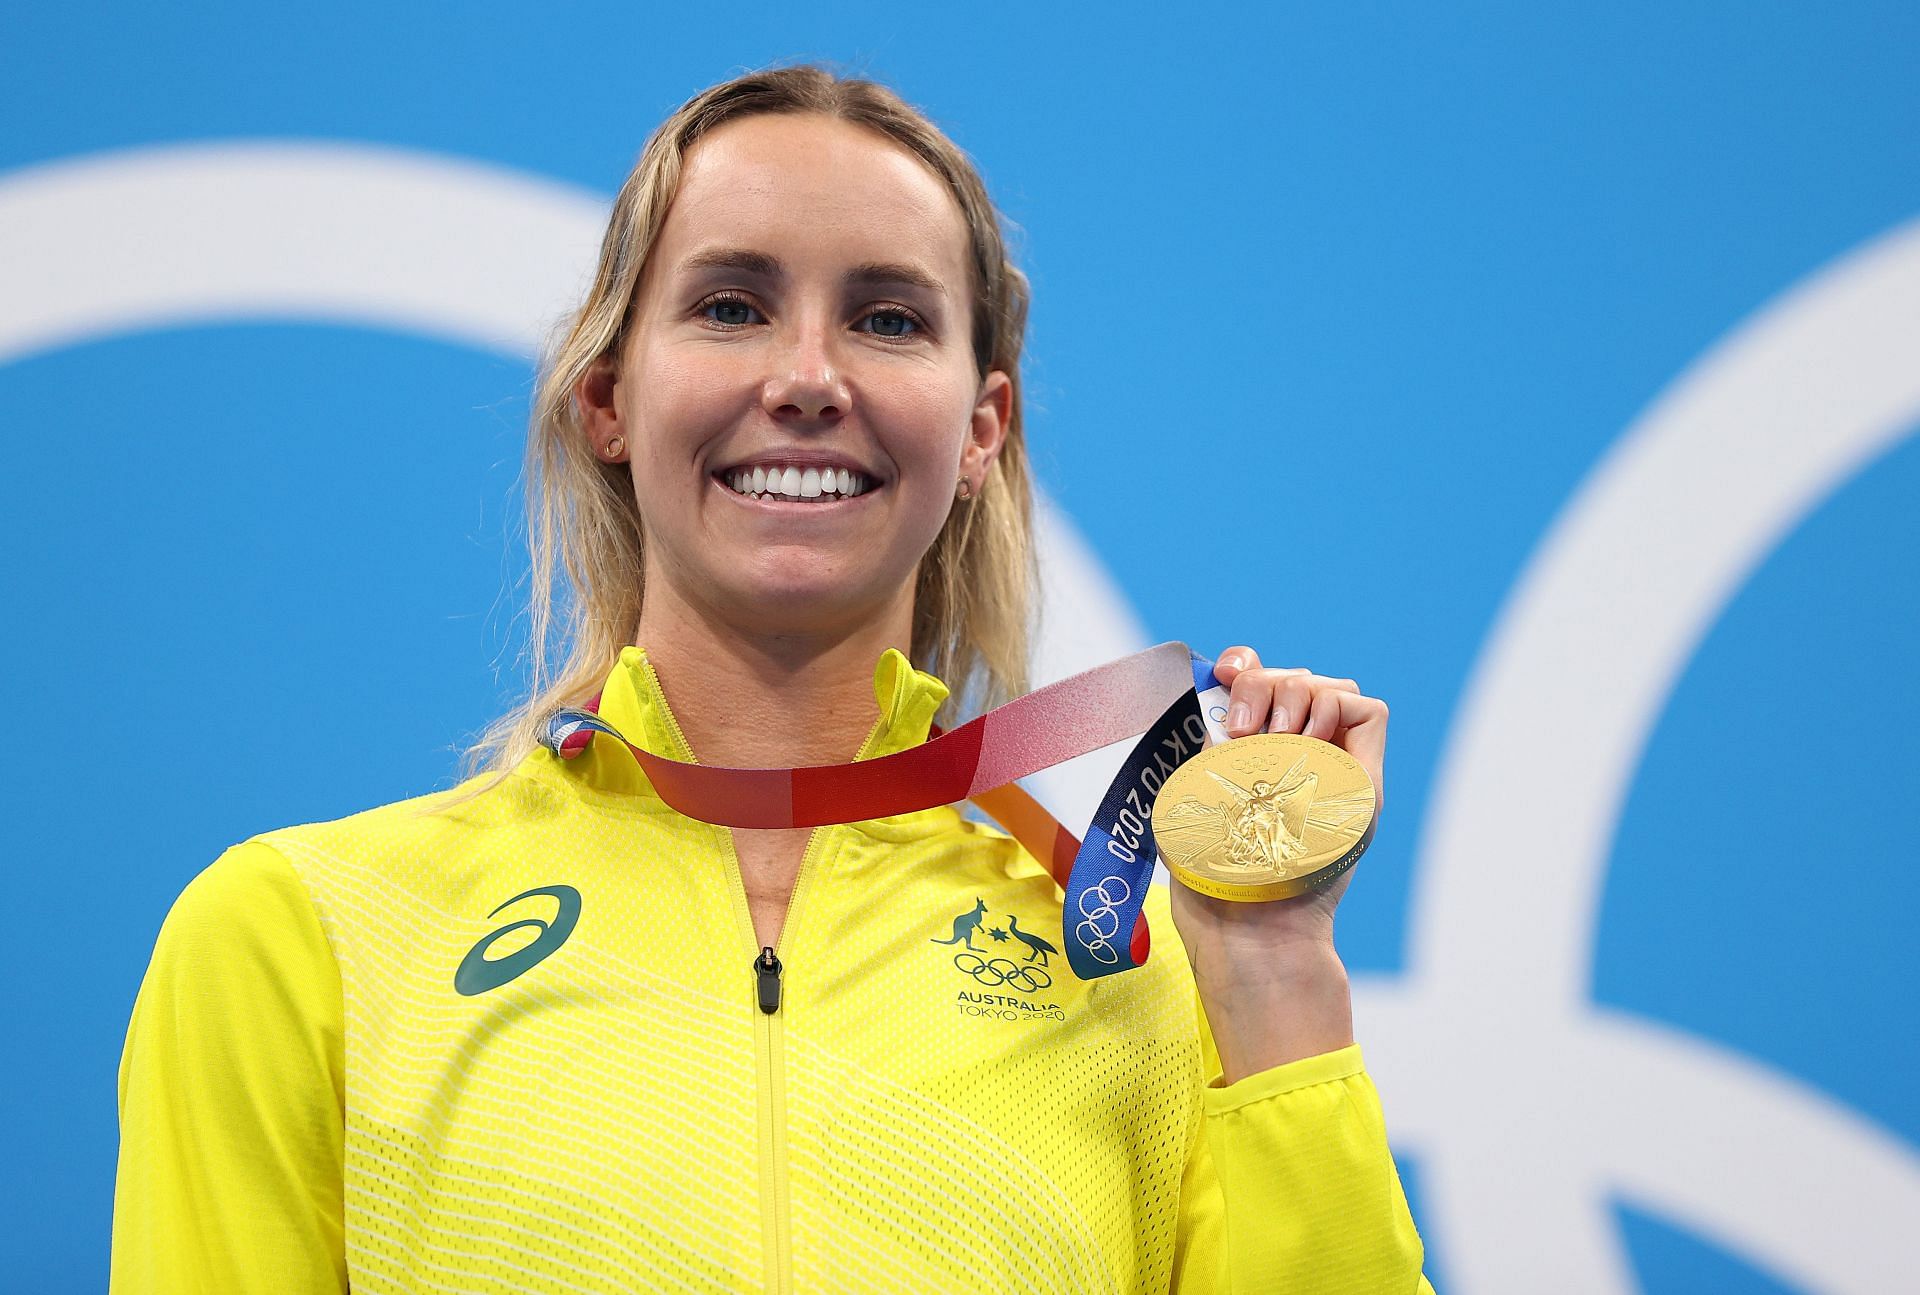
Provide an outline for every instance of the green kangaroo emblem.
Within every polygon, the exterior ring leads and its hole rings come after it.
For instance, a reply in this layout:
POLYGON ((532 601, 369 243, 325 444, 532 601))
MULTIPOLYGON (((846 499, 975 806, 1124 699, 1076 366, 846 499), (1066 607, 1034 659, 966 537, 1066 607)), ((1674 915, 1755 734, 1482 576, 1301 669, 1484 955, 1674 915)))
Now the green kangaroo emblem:
POLYGON ((568 938, 576 925, 581 907, 581 896, 574 887, 562 883, 528 890, 499 905, 488 917, 495 916, 504 908, 534 896, 545 895, 559 901, 558 914, 550 921, 539 918, 522 919, 496 929, 481 939, 467 954, 457 969, 454 980, 455 991, 464 996, 474 996, 502 986, 523 974, 557 950, 568 938), (490 960, 485 957, 486 950, 507 933, 528 926, 539 926, 543 932, 531 943, 502 959, 490 960))
POLYGON ((947 940, 933 939, 929 942, 949 945, 964 942, 969 949, 976 949, 971 940, 973 933, 979 929, 987 913, 987 907, 982 899, 977 898, 975 907, 971 912, 960 914, 953 919, 952 934, 947 940))
MULTIPOLYGON (((1024 943, 1029 949, 1025 962, 1038 961, 1041 966, 1048 966, 1048 955, 1060 952, 1055 946, 1040 936, 1019 928, 1017 915, 1009 914, 1005 928, 992 928, 988 933, 995 942, 1004 942, 1011 937, 1024 943)), ((973 935, 979 932, 989 911, 983 899, 976 898, 976 904, 973 910, 955 916, 952 920, 952 935, 946 939, 933 938, 930 942, 948 945, 964 943, 968 949, 979 951, 972 941, 973 935)))

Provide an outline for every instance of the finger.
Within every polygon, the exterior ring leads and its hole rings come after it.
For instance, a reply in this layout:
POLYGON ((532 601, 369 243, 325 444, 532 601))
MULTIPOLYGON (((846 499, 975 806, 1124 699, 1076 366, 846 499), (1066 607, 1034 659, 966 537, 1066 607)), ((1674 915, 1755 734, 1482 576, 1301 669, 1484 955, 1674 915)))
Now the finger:
POLYGON ((1320 687, 1313 691, 1306 720, 1301 730, 1304 735, 1332 742, 1340 729, 1341 708, 1340 697, 1352 695, 1334 687, 1320 687))
POLYGON ((1332 681, 1303 669, 1271 671, 1269 673, 1285 676, 1275 686, 1274 696, 1266 731, 1276 733, 1298 733, 1307 718, 1312 698, 1317 688, 1330 685, 1332 681))
POLYGON ((1229 691, 1229 705, 1226 726, 1229 737, 1239 737, 1263 730, 1267 722, 1274 695, 1276 671, 1249 669, 1235 675, 1229 691))
POLYGON ((1381 699, 1339 691, 1323 694, 1337 703, 1338 713, 1335 722, 1335 738, 1325 739, 1333 741, 1365 767, 1375 784, 1376 796, 1384 800, 1384 762, 1389 716, 1387 704, 1381 699))
POLYGON ((1303 731, 1308 735, 1332 742, 1337 736, 1343 748, 1359 757, 1364 749, 1370 752, 1384 749, 1384 738, 1388 717, 1388 705, 1381 699, 1334 688, 1323 688, 1315 691, 1310 700, 1311 711, 1303 731), (1355 739, 1362 743, 1362 749, 1355 749, 1355 739), (1377 747, 1365 745, 1377 742, 1377 747))
POLYGON ((1307 690, 1283 696, 1278 687, 1273 708, 1266 731, 1275 733, 1299 731, 1314 691, 1324 687, 1355 694, 1361 693, 1357 682, 1348 678, 1334 678, 1300 670, 1284 670, 1279 673, 1299 676, 1307 690))
POLYGON ((1222 684, 1231 685, 1237 675, 1247 670, 1259 668, 1260 662, 1257 653, 1249 646, 1237 645, 1224 650, 1214 662, 1214 675, 1222 684))
POLYGON ((1229 737, 1239 737, 1267 730, 1275 689, 1283 682, 1296 677, 1308 677, 1310 673, 1303 668, 1262 668, 1248 670, 1237 675, 1229 691, 1230 704, 1226 724, 1229 737))

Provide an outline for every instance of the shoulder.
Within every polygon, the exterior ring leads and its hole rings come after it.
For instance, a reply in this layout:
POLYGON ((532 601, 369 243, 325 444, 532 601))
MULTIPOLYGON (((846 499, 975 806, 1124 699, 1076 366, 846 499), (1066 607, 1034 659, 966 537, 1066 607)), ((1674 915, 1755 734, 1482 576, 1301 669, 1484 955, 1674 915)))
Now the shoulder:
MULTIPOLYGON (((167 913, 137 992, 121 1056, 118 1085, 123 1127, 141 1127, 149 1141, 196 1102, 220 1121, 287 1117, 297 1125, 338 1095, 345 1018, 340 967, 300 879, 284 856, 259 840, 232 845, 187 883, 167 913)), ((195 1127, 193 1140, 215 1136, 195 1127)))
POLYGON ((230 846, 188 882, 169 911, 167 926, 178 938, 205 939, 237 924, 250 925, 257 919, 294 914, 306 903, 304 888, 286 856, 258 837, 230 846))
POLYGON ((154 1047, 173 1055, 199 1048, 226 1056, 255 1046, 233 1042, 239 1034, 263 1038, 297 1028, 303 1037, 336 1024, 341 1010, 340 967, 302 880, 282 854, 257 839, 231 846, 187 883, 164 918, 136 998, 127 1054, 154 1047))
POLYGON ((482 774, 451 789, 388 803, 334 819, 274 828, 227 847, 186 884, 168 910, 155 949, 156 961, 223 959, 289 960, 304 950, 324 949, 322 898, 339 861, 363 861, 405 851, 406 843, 430 840, 454 824, 509 821, 520 812, 532 781, 515 774, 502 779, 482 774))
POLYGON ((208 959, 266 961, 293 953, 303 941, 288 938, 319 933, 307 888, 285 855, 258 837, 231 846, 188 882, 169 910, 156 945, 156 962, 187 958, 199 963, 208 959))
POLYGON ((538 751, 510 770, 479 773, 452 787, 370 807, 337 818, 290 825, 260 833, 246 844, 268 848, 284 856, 295 872, 312 885, 317 872, 332 872, 334 865, 366 863, 397 855, 458 851, 460 841, 529 823, 550 820, 579 812, 580 803, 565 781, 540 777, 538 751))

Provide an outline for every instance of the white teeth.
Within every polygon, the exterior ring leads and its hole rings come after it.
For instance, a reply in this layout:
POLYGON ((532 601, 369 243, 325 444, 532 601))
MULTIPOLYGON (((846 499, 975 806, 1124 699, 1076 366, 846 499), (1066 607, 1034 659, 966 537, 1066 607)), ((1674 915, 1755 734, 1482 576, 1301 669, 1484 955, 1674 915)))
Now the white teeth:
POLYGON ((732 490, 743 495, 811 499, 836 496, 850 498, 866 493, 871 485, 863 474, 845 469, 806 467, 763 467, 733 469, 723 478, 732 490))

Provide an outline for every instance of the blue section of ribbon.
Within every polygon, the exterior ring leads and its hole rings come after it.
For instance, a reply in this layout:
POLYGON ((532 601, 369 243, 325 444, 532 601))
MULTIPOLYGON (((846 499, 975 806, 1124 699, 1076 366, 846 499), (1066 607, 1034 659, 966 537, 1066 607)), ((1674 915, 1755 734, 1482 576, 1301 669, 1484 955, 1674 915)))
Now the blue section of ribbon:
POLYGON ((1151 810, 1167 776, 1206 746, 1207 728, 1199 694, 1220 687, 1209 660, 1193 655, 1195 687, 1175 701, 1142 736, 1114 778, 1086 832, 1068 877, 1063 913, 1063 931, 1069 963, 1080 979, 1089 980, 1135 968, 1141 963, 1132 956, 1132 937, 1157 858, 1157 845, 1152 835, 1151 810))

